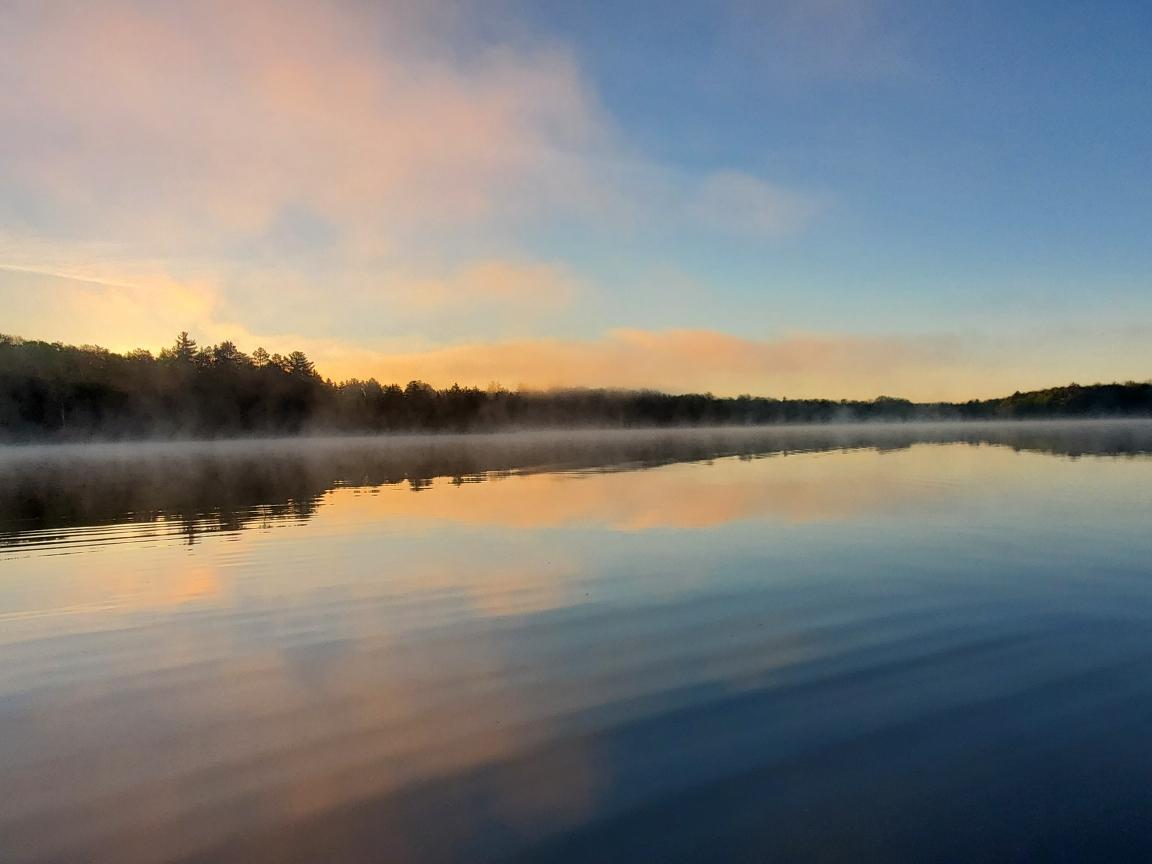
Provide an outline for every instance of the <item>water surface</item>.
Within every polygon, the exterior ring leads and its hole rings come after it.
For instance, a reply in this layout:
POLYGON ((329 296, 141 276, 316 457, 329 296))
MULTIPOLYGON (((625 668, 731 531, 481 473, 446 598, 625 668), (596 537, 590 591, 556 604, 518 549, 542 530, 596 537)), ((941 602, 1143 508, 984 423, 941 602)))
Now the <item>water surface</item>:
POLYGON ((0 449, 0 860, 5 862, 566 861, 1020 861, 1149 860, 1152 844, 1152 424, 1101 423, 759 429, 0 449))

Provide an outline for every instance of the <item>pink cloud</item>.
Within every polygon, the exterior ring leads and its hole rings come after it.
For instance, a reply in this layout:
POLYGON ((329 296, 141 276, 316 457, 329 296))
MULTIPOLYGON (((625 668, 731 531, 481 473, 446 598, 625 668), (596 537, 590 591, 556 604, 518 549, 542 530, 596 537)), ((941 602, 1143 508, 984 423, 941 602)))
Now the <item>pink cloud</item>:
POLYGON ((0 52, 14 71, 0 93, 0 122, 8 132, 0 141, 0 181, 36 201, 50 232, 67 228, 91 239, 129 239, 171 251, 217 253, 238 237, 265 231, 285 207, 304 207, 336 225, 349 251, 391 254, 416 232, 556 215, 625 222, 680 215, 717 230, 776 232, 807 220, 813 204, 802 196, 739 172, 721 172, 700 184, 671 172, 628 147, 570 53, 555 42, 493 44, 469 38, 466 16, 446 3, 380 4, 278 0, 177 2, 130 0, 78 3, 44 0, 0 12, 0 52))
POLYGON ((558 49, 456 53, 435 15, 399 11, 389 4, 322 4, 299 0, 235 3, 48 2, 28 7, 0 43, 22 71, 0 102, 0 117, 12 119, 3 149, 10 181, 29 185, 72 218, 86 216, 132 235, 262 230, 283 206, 303 203, 355 234, 383 234, 416 223, 484 219, 501 210, 587 198, 596 185, 567 154, 606 146, 604 121, 570 57, 558 49))

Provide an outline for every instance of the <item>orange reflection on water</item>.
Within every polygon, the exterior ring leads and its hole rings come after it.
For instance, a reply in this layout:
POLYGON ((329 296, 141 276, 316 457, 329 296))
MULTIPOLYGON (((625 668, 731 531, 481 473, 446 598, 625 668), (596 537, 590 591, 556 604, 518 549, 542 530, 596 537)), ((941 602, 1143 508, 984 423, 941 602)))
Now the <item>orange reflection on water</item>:
POLYGON ((709 463, 680 464, 628 471, 519 474, 486 478, 483 482, 434 481, 413 495, 406 487, 334 490, 326 496, 327 512, 345 523, 393 520, 443 520, 471 525, 534 529, 586 524, 633 532, 657 529, 703 529, 745 520, 768 519, 799 523, 846 519, 866 513, 897 512, 915 506, 919 499, 937 494, 930 484, 909 484, 909 478, 928 473, 939 455, 931 446, 886 455, 873 450, 794 454, 751 459, 725 458, 709 463))
MULTIPOLYGON (((6 560, 0 643, 12 652, 0 671, 0 696, 12 696, 20 745, 8 749, 0 833, 18 860, 157 861, 203 852, 207 860, 323 860, 454 861, 467 840, 494 819, 508 832, 539 836, 581 823, 613 781, 611 763, 572 718, 602 711, 617 724, 645 710, 643 698, 707 685, 715 694, 766 689, 774 671, 847 650, 874 632, 848 615, 842 643, 834 640, 837 609, 802 619, 812 630, 796 632, 796 613, 785 605, 746 612, 739 604, 705 606, 683 588, 725 576, 654 555, 658 579, 632 557, 640 546, 657 551, 668 538, 637 535, 685 528, 717 562, 730 550, 762 550, 770 532, 718 533, 733 522, 808 523, 896 516, 896 526, 917 524, 907 513, 946 515, 930 526, 947 534, 953 511, 971 516, 981 505, 1000 520, 1068 499, 1077 520, 1096 494, 1146 501, 1147 464, 1060 461, 999 448, 931 445, 896 451, 853 450, 670 465, 635 471, 516 474, 474 482, 435 481, 417 493, 402 485, 331 489, 308 517, 204 535, 193 545, 153 524, 91 529, 82 555, 64 544, 14 548, 6 560), (586 552, 592 532, 567 537, 545 530, 575 526, 633 534, 598 560, 586 552), (412 836, 413 813, 434 814, 422 837, 412 836), (687 614, 668 615, 669 598, 681 599, 687 614), (642 599, 627 609, 613 590, 642 599), (529 616, 572 607, 572 615, 529 616)), ((808 536, 792 553, 817 556, 824 532, 794 532, 808 536)))
MULTIPOLYGON (((666 530, 707 530, 757 520, 796 524, 899 516, 935 506, 956 510, 992 501, 1009 482, 1014 490, 1050 500, 1083 493, 1079 477, 1089 469, 1119 488, 1144 482, 1128 463, 1098 460, 1089 468, 1067 460, 1054 464, 1049 456, 962 445, 919 445, 896 451, 859 450, 794 453, 749 459, 726 457, 707 463, 681 463, 646 469, 485 475, 470 481, 434 480, 414 492, 407 484, 336 488, 324 493, 312 515, 289 523, 262 523, 225 535, 205 535, 200 539, 219 555, 189 555, 178 532, 157 532, 155 525, 116 529, 115 544, 125 543, 127 530, 136 532, 132 567, 93 528, 86 554, 45 557, 54 547, 23 551, 23 611, 40 608, 99 616, 109 611, 159 610, 184 604, 230 604, 239 576, 247 576, 248 595, 319 590, 332 579, 333 565, 363 574, 356 584, 373 592, 382 584, 407 597, 453 594, 464 600, 475 615, 500 616, 561 607, 571 601, 567 588, 580 570, 580 562, 530 533, 534 530, 585 526, 629 533, 666 530), (517 531, 526 543, 494 560, 489 549, 477 558, 466 558, 459 543, 405 558, 401 566, 378 569, 376 551, 389 546, 388 534, 432 536, 443 524, 517 531), (360 536, 355 557, 299 565, 323 547, 313 545, 326 538, 360 536), (284 568, 294 574, 288 586, 273 575, 284 568)), ((22 611, 0 609, 0 616, 10 620, 22 611)), ((11 579, 21 579, 20 569, 9 567, 11 579)))

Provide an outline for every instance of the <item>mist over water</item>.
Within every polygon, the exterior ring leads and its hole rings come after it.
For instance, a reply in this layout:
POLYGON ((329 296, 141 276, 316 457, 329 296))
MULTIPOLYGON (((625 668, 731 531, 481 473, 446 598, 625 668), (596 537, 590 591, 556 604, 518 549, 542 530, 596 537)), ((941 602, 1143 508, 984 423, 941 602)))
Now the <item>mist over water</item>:
POLYGON ((1142 860, 1152 854, 1152 743, 1146 735, 1152 707, 1152 422, 785 427, 0 448, 0 859, 6 862, 313 861, 839 861, 1142 860))

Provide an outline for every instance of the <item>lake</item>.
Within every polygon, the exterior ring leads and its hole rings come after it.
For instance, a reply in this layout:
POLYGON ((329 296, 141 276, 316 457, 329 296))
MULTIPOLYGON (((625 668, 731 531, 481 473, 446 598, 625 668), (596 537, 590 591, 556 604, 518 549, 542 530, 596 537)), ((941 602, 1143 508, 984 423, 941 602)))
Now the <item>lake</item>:
POLYGON ((319 862, 1152 861, 1152 423, 1103 422, 554 433, 185 444, 0 448, 0 858, 2 862, 319 862))

